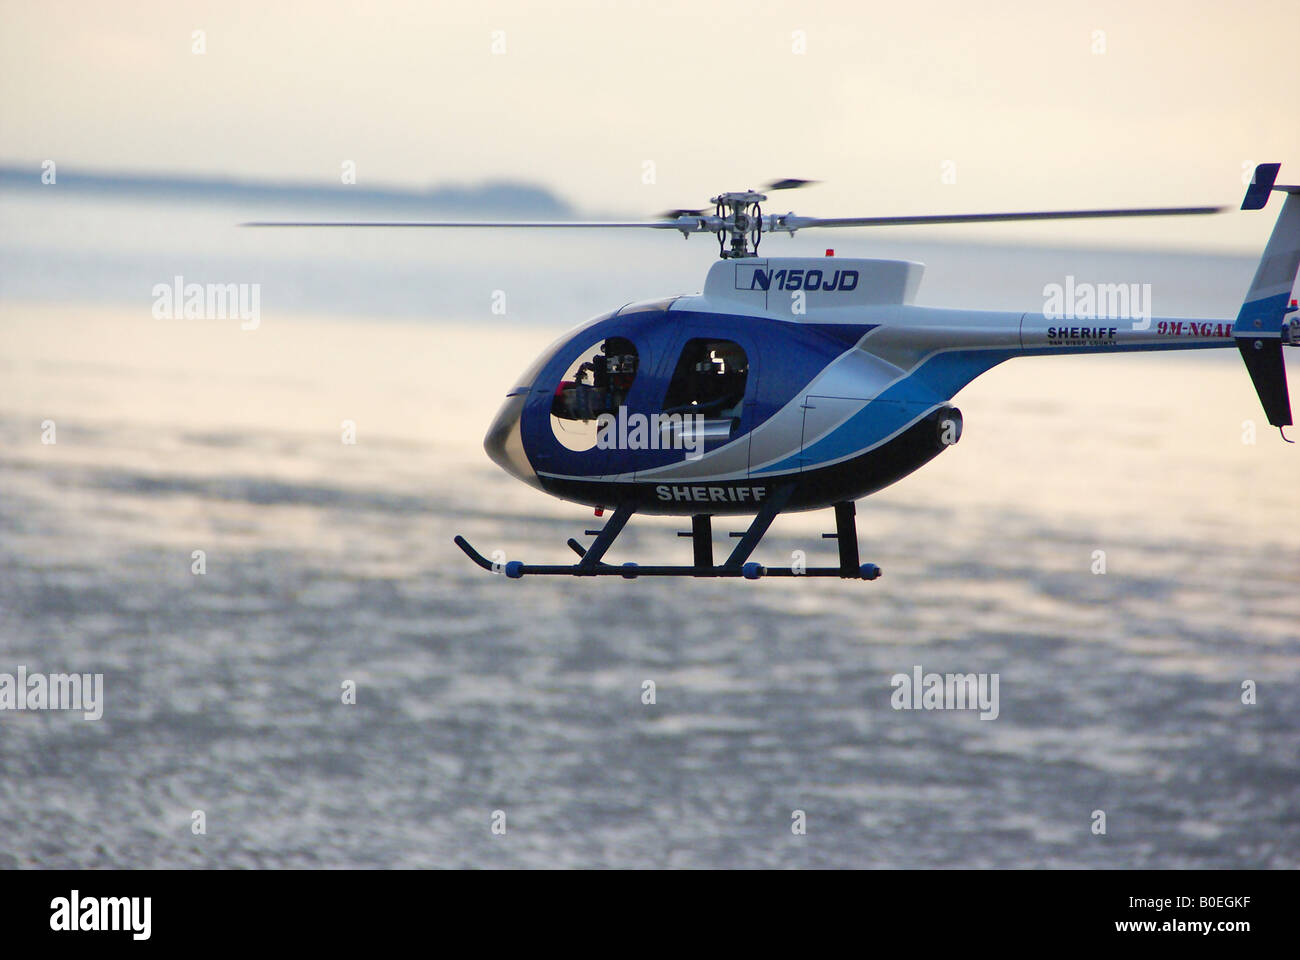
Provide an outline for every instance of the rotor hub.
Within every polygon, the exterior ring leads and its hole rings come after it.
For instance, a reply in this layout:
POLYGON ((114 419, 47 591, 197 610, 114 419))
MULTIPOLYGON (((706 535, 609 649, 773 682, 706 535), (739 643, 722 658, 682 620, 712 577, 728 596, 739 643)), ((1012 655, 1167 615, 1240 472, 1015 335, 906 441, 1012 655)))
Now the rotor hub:
POLYGON ((719 254, 723 259, 752 257, 756 256, 764 228, 764 220, 760 204, 768 197, 757 191, 747 190, 743 191, 722 193, 710 199, 715 204, 715 217, 717 221, 716 235, 719 242, 719 254))

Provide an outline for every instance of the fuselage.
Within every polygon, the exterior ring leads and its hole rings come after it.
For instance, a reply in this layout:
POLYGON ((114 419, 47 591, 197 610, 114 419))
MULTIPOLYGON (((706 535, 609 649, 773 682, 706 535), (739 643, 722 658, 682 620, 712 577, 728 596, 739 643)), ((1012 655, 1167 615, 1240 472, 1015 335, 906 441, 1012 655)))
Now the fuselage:
POLYGON ((918 469, 960 438, 963 417, 950 401, 973 378, 1014 356, 1234 347, 1231 320, 1092 319, 1036 313, 942 309, 912 305, 922 268, 910 262, 837 258, 751 258, 715 263, 701 294, 625 306, 579 327, 554 343, 513 385, 484 442, 490 457, 511 474, 555 496, 593 506, 631 504, 637 512, 668 514, 751 514, 779 488, 790 497, 786 510, 808 510, 866 496, 918 469))

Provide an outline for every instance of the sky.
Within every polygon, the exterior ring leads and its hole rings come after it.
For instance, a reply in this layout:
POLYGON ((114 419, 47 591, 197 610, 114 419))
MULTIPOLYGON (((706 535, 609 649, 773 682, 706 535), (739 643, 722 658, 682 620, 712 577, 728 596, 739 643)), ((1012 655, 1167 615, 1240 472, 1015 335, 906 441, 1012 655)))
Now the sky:
MULTIPOLYGON (((774 198, 767 208, 825 217, 1130 205, 1240 204, 1244 173, 1261 161, 1282 161, 1282 181, 1300 182, 1300 141, 1295 64, 1300 5, 1294 2, 967 3, 747 2, 443 2, 439 0, 336 2, 133 0, 128 3, 0 0, 0 162, 85 168, 339 182, 351 163, 358 183, 409 185, 519 177, 546 184, 586 211, 650 214, 669 208, 703 206, 711 195, 787 176, 820 179, 817 188, 774 198)), ((1259 249, 1274 216, 1234 213, 1217 218, 949 228, 939 234, 975 239, 1259 249)))

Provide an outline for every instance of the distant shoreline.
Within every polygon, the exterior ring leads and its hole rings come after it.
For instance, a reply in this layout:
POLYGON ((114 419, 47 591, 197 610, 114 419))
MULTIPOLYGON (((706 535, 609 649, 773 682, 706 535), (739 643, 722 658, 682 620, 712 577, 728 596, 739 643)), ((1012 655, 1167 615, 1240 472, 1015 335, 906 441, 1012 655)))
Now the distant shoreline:
MULTIPOLYGON (((220 203, 248 202, 321 205, 340 207, 398 206, 405 210, 503 212, 561 218, 574 216, 574 207, 543 185, 523 181, 495 180, 474 184, 440 184, 422 190, 393 186, 366 186, 344 183, 262 180, 147 173, 120 173, 61 167, 54 168, 55 184, 61 189, 111 195, 220 203)), ((0 164, 0 189, 39 190, 52 186, 43 180, 43 165, 0 164)))

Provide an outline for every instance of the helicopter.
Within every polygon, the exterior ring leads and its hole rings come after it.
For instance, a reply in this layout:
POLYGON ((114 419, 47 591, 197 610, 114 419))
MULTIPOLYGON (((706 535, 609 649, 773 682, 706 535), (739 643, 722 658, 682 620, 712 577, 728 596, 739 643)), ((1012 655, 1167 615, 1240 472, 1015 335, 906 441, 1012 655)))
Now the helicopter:
MULTIPOLYGON (((1300 316, 1290 295, 1300 261, 1300 186, 1276 184, 1280 163, 1258 164, 1240 209, 1261 210, 1274 190, 1287 196, 1236 320, 1142 319, 1063 319, 1052 314, 924 307, 914 303, 924 266, 907 260, 824 257, 767 257, 757 253, 764 237, 803 229, 1214 214, 1223 206, 1131 208, 950 215, 820 218, 762 212, 768 194, 750 189, 711 197, 713 209, 677 210, 643 221, 263 221, 248 226, 336 227, 602 229, 641 228, 716 235, 720 250, 699 294, 630 303, 601 315, 556 339, 511 385, 484 438, 486 454, 511 476, 552 496, 612 513, 585 547, 572 537, 567 542, 578 561, 561 565, 489 560, 459 534, 453 541, 479 567, 514 579, 534 575, 731 578, 824 577, 871 581, 882 575, 878 564, 860 562, 855 502, 909 475, 961 439, 963 416, 951 399, 973 379, 1012 357, 1227 348, 1238 348, 1270 424, 1282 429, 1292 423, 1282 346, 1300 346, 1300 316), (785 512, 833 509, 839 563, 827 566, 768 566, 750 559, 776 517, 785 512), (689 565, 612 564, 604 558, 634 513, 690 517, 693 555, 689 565), (754 515, 722 563, 714 561, 713 516, 754 515)), ((798 189, 815 181, 784 179, 765 185, 767 191, 798 189)))

